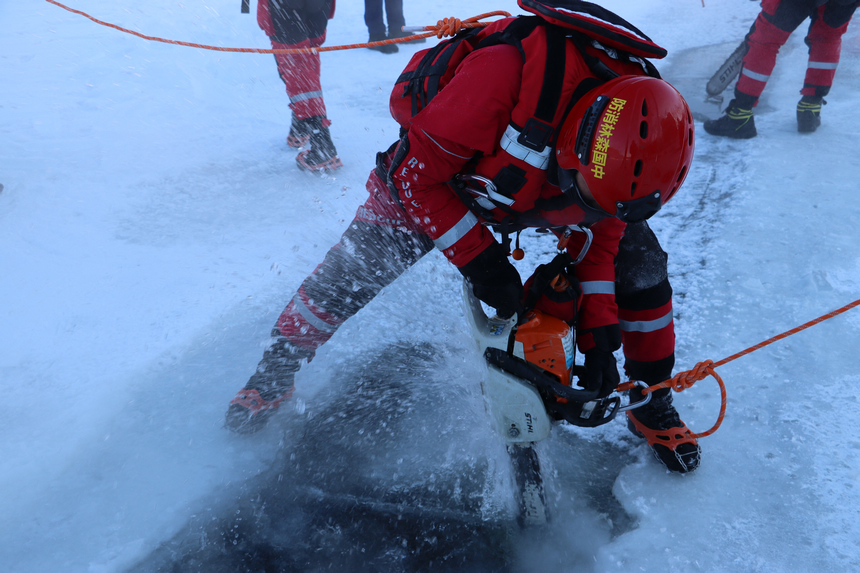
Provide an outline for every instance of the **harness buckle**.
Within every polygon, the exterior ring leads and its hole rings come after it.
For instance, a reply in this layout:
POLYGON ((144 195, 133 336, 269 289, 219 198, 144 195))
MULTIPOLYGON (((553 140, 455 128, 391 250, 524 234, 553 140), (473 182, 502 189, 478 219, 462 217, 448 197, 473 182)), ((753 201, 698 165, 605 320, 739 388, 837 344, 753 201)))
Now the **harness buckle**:
POLYGON ((549 143, 554 131, 553 127, 532 117, 528 119, 525 125, 517 138, 518 143, 528 148, 538 152, 543 152, 549 143))

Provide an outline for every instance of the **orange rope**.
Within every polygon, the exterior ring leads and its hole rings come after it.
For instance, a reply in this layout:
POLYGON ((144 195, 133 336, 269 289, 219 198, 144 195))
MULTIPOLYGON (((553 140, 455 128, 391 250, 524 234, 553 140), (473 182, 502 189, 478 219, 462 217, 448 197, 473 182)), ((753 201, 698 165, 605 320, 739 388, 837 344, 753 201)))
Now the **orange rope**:
MULTIPOLYGON (((462 21, 456 18, 446 18, 439 20, 435 26, 424 26, 425 33, 417 34, 403 38, 357 44, 301 49, 269 49, 229 48, 184 42, 146 35, 99 20, 81 11, 73 9, 55 0, 45 0, 68 11, 85 17, 98 24, 108 27, 148 40, 183 46, 226 52, 251 53, 311 53, 377 46, 387 44, 406 42, 416 39, 434 36, 440 39, 447 36, 452 36, 466 28, 478 27, 488 25, 478 21, 493 16, 511 17, 510 13, 503 11, 488 12, 462 21)), ((721 395, 721 406, 717 422, 711 429, 703 433, 693 434, 695 438, 708 436, 718 429, 724 418, 726 407, 726 389, 723 381, 713 369, 845 312, 860 305, 860 298, 852 303, 744 350, 717 362, 709 360, 698 363, 692 370, 680 373, 668 380, 642 390, 645 394, 661 388, 671 388, 677 393, 691 387, 698 381, 710 375, 716 379, 720 387, 721 395)), ((619 390, 629 390, 632 386, 624 385, 619 386, 619 390)))
POLYGON ((739 352, 717 362, 706 360, 697 364, 692 370, 680 373, 670 379, 642 390, 643 395, 662 388, 671 388, 677 393, 693 386, 696 382, 705 378, 710 375, 716 379, 719 385, 721 394, 721 404, 720 411, 717 421, 712 428, 703 433, 693 434, 694 438, 704 437, 712 434, 719 428, 724 418, 726 409, 726 389, 723 381, 714 369, 771 344, 852 309, 860 305, 860 298, 840 308, 739 352))
POLYGON ((55 0, 45 0, 48 2, 73 13, 83 16, 96 23, 147 40, 182 46, 225 52, 273 54, 313 53, 378 46, 381 45, 408 42, 416 39, 434 36, 441 39, 447 35, 453 35, 465 28, 480 27, 488 25, 478 21, 483 19, 494 16, 512 17, 508 12, 500 11, 490 12, 461 21, 454 18, 446 18, 437 22, 437 26, 426 26, 422 28, 431 31, 424 33, 416 34, 402 38, 357 44, 311 48, 277 49, 231 48, 185 42, 150 36, 97 19, 84 12, 71 8, 55 0))
POLYGON ((859 299, 840 308, 801 325, 742 351, 737 353, 714 364, 716 368, 736 359, 766 346, 772 343, 780 340, 839 315, 860 305, 860 299, 859 299))

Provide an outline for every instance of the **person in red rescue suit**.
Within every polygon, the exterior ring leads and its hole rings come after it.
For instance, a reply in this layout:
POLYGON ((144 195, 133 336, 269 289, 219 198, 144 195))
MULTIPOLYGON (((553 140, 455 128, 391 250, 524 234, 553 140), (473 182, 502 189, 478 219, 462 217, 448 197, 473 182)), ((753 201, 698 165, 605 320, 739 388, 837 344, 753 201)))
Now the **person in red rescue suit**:
MULTIPOLYGON (((296 159, 299 168, 308 171, 319 171, 334 170, 343 166, 329 132, 330 121, 327 116, 320 79, 321 65, 319 53, 276 53, 275 57, 280 77, 284 81, 292 112, 292 119, 287 144, 292 148, 311 147, 300 152, 296 159)), ((259 0, 257 7, 257 20, 261 29, 269 36, 273 49, 307 49, 321 46, 325 42, 327 21, 334 16, 335 0, 259 0)))
POLYGON ((734 91, 734 97, 721 118, 706 121, 703 126, 709 134, 739 139, 747 139, 757 136, 753 111, 775 66, 778 52, 796 28, 809 17, 810 22, 805 42, 809 48, 808 62, 800 99, 796 109, 798 132, 813 133, 820 125, 821 109, 830 90, 840 58, 842 39, 860 0, 762 0, 760 12, 745 39, 746 49, 741 72, 734 91))
MULTIPOLYGON (((603 397, 615 390, 620 378, 613 353, 623 344, 627 374, 652 386, 670 377, 674 364, 674 326, 666 256, 646 221, 680 188, 692 162, 694 131, 690 110, 680 94, 665 81, 645 74, 654 67, 642 58, 627 56, 578 36, 537 16, 521 16, 493 22, 474 36, 485 44, 464 57, 448 83, 417 114, 403 93, 410 76, 405 72, 391 94, 392 115, 402 125, 402 139, 379 157, 366 185, 370 196, 323 262, 306 278, 280 316, 257 370, 229 406, 225 426, 242 434, 257 431, 292 392, 295 373, 340 326, 429 251, 437 247, 469 282, 476 296, 506 318, 521 311, 524 290, 520 275, 508 259, 508 248, 496 240, 488 225, 506 221, 509 228, 548 228, 570 237, 568 249, 575 258, 585 247, 587 227, 594 238, 583 259, 572 268, 583 292, 576 321, 578 348, 585 354, 586 389, 599 388, 603 397), (495 43, 491 39, 517 37, 514 28, 525 38, 495 43), (593 66, 614 79, 597 78, 593 66), (482 180, 489 183, 475 190, 470 185, 482 180)), ((671 470, 687 473, 699 465, 700 447, 678 416, 667 389, 653 392, 650 404, 633 410, 628 422, 633 433, 645 437, 661 461, 671 470)), ((526 9, 541 2, 519 0, 526 9)))

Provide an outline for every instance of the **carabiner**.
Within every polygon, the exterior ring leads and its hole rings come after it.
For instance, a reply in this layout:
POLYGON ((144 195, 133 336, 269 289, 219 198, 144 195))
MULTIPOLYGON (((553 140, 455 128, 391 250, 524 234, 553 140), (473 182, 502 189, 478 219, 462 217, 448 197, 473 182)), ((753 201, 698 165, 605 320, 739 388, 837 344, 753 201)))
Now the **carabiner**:
POLYGON ((559 241, 558 249, 563 250, 567 247, 568 241, 573 231, 583 232, 586 236, 586 240, 578 255, 573 259, 572 264, 575 265, 579 263, 583 260, 591 246, 593 239, 593 233, 589 228, 578 225, 573 225, 565 228, 562 238, 559 241))
MULTIPOLYGON (((633 403, 628 403, 628 405, 619 407, 619 413, 638 408, 645 405, 649 403, 652 397, 652 393, 646 393, 644 399, 640 401, 633 403)), ((650 386, 648 384, 642 381, 634 381, 633 385, 643 388, 647 388, 650 386)))

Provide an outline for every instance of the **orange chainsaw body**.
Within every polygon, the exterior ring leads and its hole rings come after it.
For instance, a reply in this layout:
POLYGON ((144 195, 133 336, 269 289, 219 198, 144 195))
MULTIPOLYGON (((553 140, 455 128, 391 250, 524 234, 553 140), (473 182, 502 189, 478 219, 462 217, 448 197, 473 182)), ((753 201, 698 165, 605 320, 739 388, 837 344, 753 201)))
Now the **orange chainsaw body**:
POLYGON ((567 323, 560 319, 533 309, 527 316, 527 321, 518 326, 515 337, 515 341, 522 344, 525 360, 558 377, 561 383, 570 386, 571 382, 574 359, 574 348, 573 331, 567 323))

